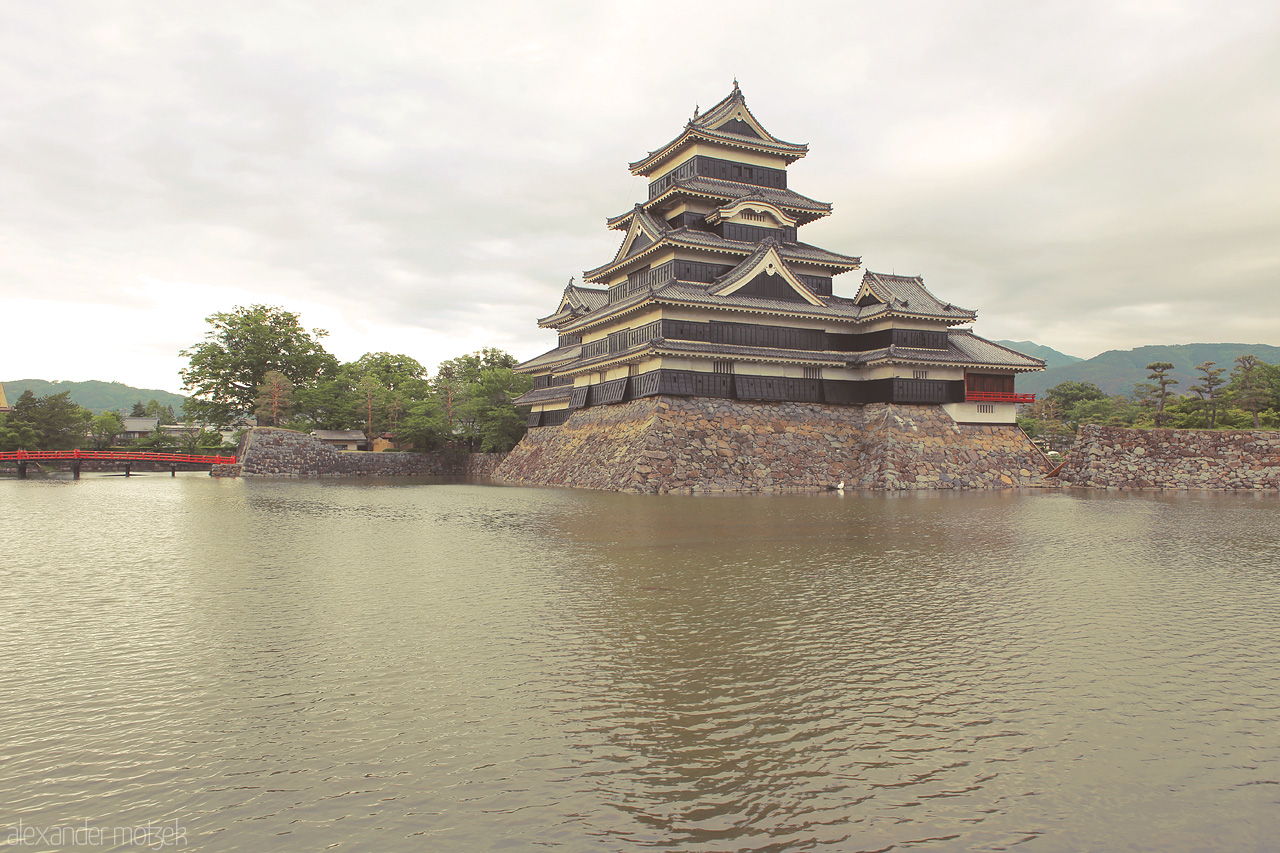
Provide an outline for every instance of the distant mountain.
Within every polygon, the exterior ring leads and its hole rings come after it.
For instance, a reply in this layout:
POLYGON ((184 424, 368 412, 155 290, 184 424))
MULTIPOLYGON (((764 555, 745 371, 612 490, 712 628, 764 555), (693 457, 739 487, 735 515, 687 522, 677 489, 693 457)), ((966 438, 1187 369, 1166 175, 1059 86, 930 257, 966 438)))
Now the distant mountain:
POLYGON ((1080 357, 1065 354, 1046 346, 1027 341, 1016 341, 1000 340, 993 342, 1027 355, 1044 360, 1047 368, 1056 368, 1083 361, 1080 357))
POLYGON ((29 390, 38 397, 70 391, 70 399, 77 404, 98 414, 110 410, 117 410, 127 415, 136 402, 145 404, 154 398, 163 406, 172 406, 179 417, 186 398, 180 394, 154 389, 138 389, 118 382, 92 381, 77 382, 26 379, 3 382, 5 396, 11 406, 25 390, 29 390))
POLYGON ((1280 347, 1260 344, 1216 343, 1191 344, 1147 346, 1129 350, 1110 350, 1089 359, 1061 366, 1053 366, 1040 373, 1023 374, 1018 377, 1017 387, 1020 392, 1043 394, 1046 390, 1062 382, 1090 382, 1109 394, 1131 394, 1135 384, 1148 381, 1146 365, 1155 362, 1169 362, 1175 366, 1168 373, 1180 383, 1170 390, 1179 395, 1185 393, 1190 386, 1197 383, 1201 374, 1195 369, 1196 365, 1209 361, 1230 371, 1234 366, 1234 358, 1250 353, 1270 364, 1280 363, 1280 347))

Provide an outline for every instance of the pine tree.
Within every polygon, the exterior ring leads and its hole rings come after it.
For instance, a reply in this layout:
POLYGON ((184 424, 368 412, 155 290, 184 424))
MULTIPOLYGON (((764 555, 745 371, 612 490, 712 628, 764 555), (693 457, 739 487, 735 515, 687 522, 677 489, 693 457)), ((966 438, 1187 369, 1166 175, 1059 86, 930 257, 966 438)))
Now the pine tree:
POLYGON ((1155 425, 1158 429, 1164 424, 1166 403, 1169 395, 1169 387, 1178 384, 1178 380, 1173 379, 1167 375, 1169 370, 1173 370, 1174 364, 1166 362, 1154 362, 1145 367, 1152 373, 1147 377, 1155 382, 1154 400, 1156 404, 1155 425))
POLYGON ((1220 377, 1227 369, 1213 367, 1217 362, 1207 361, 1195 367, 1204 374, 1199 383, 1188 388, 1200 398, 1200 404, 1207 414, 1209 429, 1215 429, 1219 403, 1221 396, 1218 390, 1227 382, 1220 377))

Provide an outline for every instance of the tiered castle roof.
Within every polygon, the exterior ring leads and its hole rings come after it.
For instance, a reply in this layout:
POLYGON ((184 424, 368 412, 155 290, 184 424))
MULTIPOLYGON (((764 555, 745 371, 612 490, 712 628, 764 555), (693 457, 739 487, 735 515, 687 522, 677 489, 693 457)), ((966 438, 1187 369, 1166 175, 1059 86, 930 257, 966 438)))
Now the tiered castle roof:
MULTIPOLYGON (((979 368, 1011 373, 1044 369, 1041 361, 1001 347, 956 327, 976 320, 976 312, 934 297, 921 277, 865 272, 853 297, 835 296, 831 282, 836 276, 861 269, 861 258, 832 251, 799 240, 798 229, 831 213, 832 206, 789 189, 786 167, 808 154, 808 146, 776 138, 753 116, 736 81, 731 92, 708 111, 695 114, 676 137, 629 166, 633 174, 650 178, 648 199, 605 222, 625 234, 613 258, 568 284, 555 311, 537 322, 560 332, 560 346, 519 366, 521 371, 563 379, 551 387, 539 387, 520 400, 524 405, 582 396, 582 379, 613 385, 616 366, 630 364, 670 373, 664 364, 721 364, 725 359, 741 365, 805 366, 805 382, 859 385, 858 377, 885 365, 932 365, 942 369, 979 368), (736 333, 707 337, 706 322, 743 326, 736 333), (563 384, 577 376, 577 392, 563 384)), ((656 382, 642 383, 645 388, 666 387, 656 382)), ((617 402, 625 390, 602 402, 617 402)))

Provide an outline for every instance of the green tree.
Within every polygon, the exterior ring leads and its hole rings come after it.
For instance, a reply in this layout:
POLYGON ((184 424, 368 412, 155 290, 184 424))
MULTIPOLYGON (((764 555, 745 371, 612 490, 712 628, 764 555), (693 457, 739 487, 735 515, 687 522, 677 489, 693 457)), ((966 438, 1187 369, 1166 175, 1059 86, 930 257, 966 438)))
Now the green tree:
POLYGON ((129 417, 147 417, 147 408, 141 401, 137 401, 132 408, 129 417))
POLYGON ((79 406, 70 400, 70 390, 37 399, 28 389, 14 403, 9 419, 10 426, 21 430, 24 426, 32 431, 35 437, 34 446, 27 444, 25 449, 54 450, 71 449, 78 446, 85 437, 93 417, 90 411, 79 406))
POLYGON ((269 423, 273 426, 279 426, 281 418, 287 413, 291 405, 292 384, 282 372, 272 369, 265 374, 263 383, 258 386, 256 401, 256 414, 259 424, 269 423))
POLYGON ((1179 383, 1167 374, 1175 366, 1168 362, 1154 362, 1145 366, 1151 373, 1147 378, 1153 381, 1155 385, 1143 387, 1143 393, 1148 395, 1154 406, 1155 410, 1154 424, 1156 428, 1162 427, 1165 420, 1165 410, 1171 387, 1179 383))
POLYGON ((258 388, 269 371, 280 371, 294 386, 309 387, 336 372, 337 362, 318 341, 328 334, 319 328, 308 332, 302 327, 298 315, 278 307, 255 305, 209 316, 207 320, 211 327, 204 341, 180 352, 190 363, 181 373, 185 389, 192 394, 185 405, 189 419, 225 426, 254 410, 258 388))
POLYGON ((513 448, 525 434, 527 427, 527 409, 518 409, 512 404, 513 400, 533 387, 532 377, 514 373, 510 367, 492 367, 482 369, 475 380, 467 386, 467 400, 462 410, 470 423, 472 434, 479 439, 481 452, 504 452, 513 448))
POLYGON ((406 355, 381 352, 366 354, 353 364, 361 376, 373 376, 383 388, 389 391, 403 391, 415 398, 425 398, 430 390, 427 380, 427 370, 420 362, 406 355))
POLYGON ((90 435, 97 449, 105 449, 111 446, 116 436, 124 431, 124 422, 122 416, 116 411, 107 411, 93 418, 90 429, 90 435))
POLYGON ((1091 382, 1068 382, 1060 383, 1048 389, 1043 397, 1056 404, 1064 415, 1068 415, 1076 405, 1082 402, 1103 400, 1107 398, 1107 394, 1091 382))
POLYGON ((1195 367, 1203 374, 1198 383, 1190 387, 1189 391, 1198 396, 1197 408, 1203 411, 1207 418, 1209 429, 1215 429, 1221 397, 1220 388, 1227 382, 1221 378, 1226 369, 1215 367, 1216 362, 1207 361, 1195 367))
POLYGON ((1230 374, 1229 391, 1233 401, 1245 411, 1251 414, 1254 428, 1258 428, 1260 424, 1259 413, 1266 408, 1270 398, 1269 389, 1268 365, 1252 353, 1235 358, 1235 365, 1230 374))
POLYGON ((177 449, 181 440, 177 437, 164 432, 161 428, 161 424, 157 423, 156 427, 149 433, 136 441, 135 446, 140 449, 150 450, 160 452, 170 452, 177 449))
POLYGON ((406 355, 385 353, 372 353, 361 357, 358 361, 340 364, 333 375, 322 379, 310 387, 294 389, 294 425, 298 428, 343 429, 368 428, 371 420, 373 432, 395 431, 398 424, 411 407, 433 395, 433 388, 426 378, 426 371, 419 362, 406 355), (359 389, 365 377, 370 377, 379 384, 382 390, 373 401, 373 413, 369 411, 370 399, 359 389))
POLYGON ((378 378, 372 375, 366 375, 356 384, 362 411, 365 415, 365 433, 368 440, 372 442, 375 435, 374 422, 375 410, 380 414, 382 410, 382 400, 386 390, 378 378))
MULTIPOLYGON (((499 349, 487 347, 475 352, 444 361, 438 366, 433 386, 436 395, 442 406, 447 421, 452 429, 459 418, 459 410, 466 401, 467 387, 478 379, 482 370, 494 368, 514 368, 518 362, 513 356, 499 349)), ((469 437, 472 433, 472 424, 468 416, 461 414, 463 433, 469 437)))
POLYGON ((221 450, 223 446, 223 440, 221 434, 216 431, 202 429, 195 432, 189 432, 178 440, 177 445, 181 452, 193 455, 206 455, 213 454, 221 450))
POLYGON ((10 414, 0 413, 0 451, 13 451, 21 449, 37 449, 39 438, 33 426, 28 422, 12 418, 10 414))
POLYGON ((444 412, 436 400, 432 399, 417 402, 409 407, 402 423, 396 433, 399 442, 412 445, 413 449, 417 451, 439 450, 452 440, 452 434, 444 412))

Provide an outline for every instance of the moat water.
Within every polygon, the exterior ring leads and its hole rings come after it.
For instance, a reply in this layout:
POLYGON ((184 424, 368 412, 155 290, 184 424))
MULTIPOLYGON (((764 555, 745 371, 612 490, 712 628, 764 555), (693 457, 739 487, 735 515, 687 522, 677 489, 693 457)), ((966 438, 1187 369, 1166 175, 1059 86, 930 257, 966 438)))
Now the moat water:
POLYGON ((1052 493, 663 497, 406 481, 258 482, 158 475, 0 483, 0 839, 32 838, 14 849, 71 849, 67 827, 104 829, 96 849, 139 850, 136 827, 169 827, 170 850, 485 850, 874 851, 899 850, 1250 850, 1271 848, 1280 826, 1280 499, 1273 495, 1052 493))

